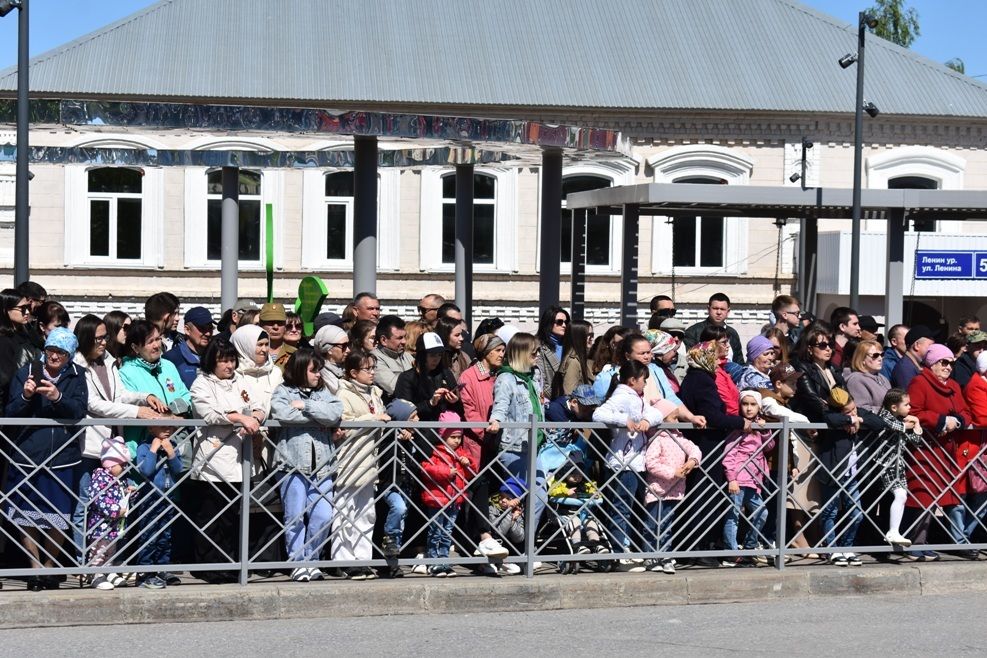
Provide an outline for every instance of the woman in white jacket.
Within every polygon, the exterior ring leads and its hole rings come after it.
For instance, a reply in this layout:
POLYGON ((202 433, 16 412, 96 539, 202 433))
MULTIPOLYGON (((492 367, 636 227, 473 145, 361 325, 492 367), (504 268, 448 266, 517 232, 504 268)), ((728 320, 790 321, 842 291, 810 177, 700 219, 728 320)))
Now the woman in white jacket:
MULTIPOLYGON (((608 399, 593 412, 593 420, 613 426, 612 437, 605 463, 614 474, 600 492, 610 505, 609 531, 617 552, 641 550, 640 531, 640 521, 644 516, 639 494, 644 490, 645 455, 648 444, 647 432, 662 421, 661 413, 654 407, 646 403, 644 396, 646 382, 649 375, 648 368, 640 362, 630 360, 620 367, 617 386, 612 387, 608 399)), ((634 569, 643 571, 643 566, 634 569)))
MULTIPOLYGON (((238 327, 230 338, 238 354, 237 373, 243 378, 246 389, 252 401, 260 406, 266 417, 271 416, 271 403, 274 390, 283 383, 283 373, 270 357, 270 339, 266 332, 257 324, 238 327)), ((274 447, 267 429, 262 427, 254 439, 254 464, 255 475, 263 470, 262 466, 272 464, 274 447)))
MULTIPOLYGON (((88 390, 87 412, 89 418, 126 419, 138 418, 145 419, 159 418, 168 407, 154 396, 127 390, 122 383, 115 359, 107 348, 109 337, 107 328, 103 320, 89 313, 78 320, 74 332, 79 342, 79 348, 73 360, 78 365, 84 367, 88 390)), ((80 437, 82 458, 80 473, 77 505, 73 514, 73 523, 78 556, 82 556, 86 552, 81 550, 86 526, 86 512, 89 502, 88 494, 92 471, 100 465, 100 454, 102 443, 114 434, 113 428, 106 426, 93 425, 86 427, 80 437)))
MULTIPOLYGON (((236 372, 238 354, 233 345, 224 339, 214 339, 209 345, 201 361, 201 373, 194 382, 190 391, 195 417, 203 419, 208 425, 198 440, 193 460, 191 480, 185 485, 193 502, 192 518, 196 526, 195 557, 200 562, 228 562, 239 560, 239 502, 233 502, 239 497, 243 478, 243 457, 244 443, 251 444, 266 416, 263 404, 251 397, 245 378, 236 372)), ((199 577, 208 582, 234 582, 236 577, 232 571, 200 573, 199 577)))

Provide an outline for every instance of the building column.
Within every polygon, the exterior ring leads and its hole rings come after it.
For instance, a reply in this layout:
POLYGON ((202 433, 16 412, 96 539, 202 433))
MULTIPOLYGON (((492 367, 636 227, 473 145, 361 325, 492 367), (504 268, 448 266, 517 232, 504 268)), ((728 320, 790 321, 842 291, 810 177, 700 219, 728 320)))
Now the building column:
POLYGON ((233 308, 238 297, 239 222, 239 167, 223 167, 221 174, 222 190, 221 217, 221 306, 223 311, 233 308))
POLYGON ((354 185, 353 278, 353 296, 366 291, 376 295, 377 250, 378 160, 377 138, 373 136, 354 136, 354 185))
POLYGON ((559 303, 561 251, 561 208, 562 186, 562 151, 557 149, 547 149, 543 151, 541 173, 541 206, 539 310, 542 314, 551 306, 559 303))
POLYGON ((885 311, 885 324, 888 328, 903 321, 904 252, 905 232, 907 222, 903 208, 890 209, 888 214, 886 243, 887 245, 885 311))
POLYGON ((798 285, 798 295, 804 311, 815 313, 816 301, 816 286, 818 267, 817 257, 818 245, 818 220, 814 217, 802 217, 800 221, 799 242, 798 285))
POLYGON ((620 323, 623 327, 638 328, 638 304, 637 300, 638 290, 639 218, 640 205, 623 205, 623 233, 621 271, 621 300, 620 323))
POLYGON ((455 300, 460 308, 467 327, 471 327, 473 295, 473 250, 474 208, 474 164, 460 164, 456 166, 455 229, 455 300))
POLYGON ((571 269, 571 293, 570 297, 571 305, 570 311, 573 320, 583 320, 585 313, 585 284, 587 209, 572 210, 571 269))

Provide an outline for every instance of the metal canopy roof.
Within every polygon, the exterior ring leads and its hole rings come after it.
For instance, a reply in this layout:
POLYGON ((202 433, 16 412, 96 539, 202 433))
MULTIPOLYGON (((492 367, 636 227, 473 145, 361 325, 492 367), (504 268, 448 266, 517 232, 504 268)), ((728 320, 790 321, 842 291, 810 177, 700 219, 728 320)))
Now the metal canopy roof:
MULTIPOLYGON (((452 106, 472 108, 541 107, 853 113, 855 69, 841 70, 836 60, 856 48, 856 28, 792 0, 374 0, 162 0, 148 8, 31 59, 31 90, 34 97, 211 102, 260 105, 312 104, 369 108, 452 106)), ((987 85, 875 36, 867 48, 868 96, 887 115, 987 117, 987 85)), ((15 68, 0 71, 0 96, 12 97, 16 84, 15 68)))
MULTIPOLYGON (((640 214, 664 216, 682 214, 734 217, 773 218, 808 217, 842 219, 852 218, 852 190, 843 188, 816 188, 660 183, 612 187, 570 194, 566 199, 568 209, 591 209, 597 214, 621 214, 623 205, 639 205, 640 214)), ((987 219, 987 191, 924 190, 902 189, 891 190, 865 189, 861 193, 862 216, 869 219, 887 219, 889 211, 902 210, 911 218, 932 217, 938 219, 987 219)))

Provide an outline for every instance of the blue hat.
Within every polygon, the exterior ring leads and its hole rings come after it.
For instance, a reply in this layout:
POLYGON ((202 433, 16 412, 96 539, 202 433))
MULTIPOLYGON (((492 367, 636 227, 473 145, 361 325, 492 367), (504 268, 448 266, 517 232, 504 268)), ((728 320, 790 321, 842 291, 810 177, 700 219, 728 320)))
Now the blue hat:
POLYGON ((386 409, 387 414, 395 421, 407 421, 412 414, 416 412, 416 407, 411 403, 402 399, 395 398, 387 404, 386 409))
POLYGON ((75 354, 78 348, 78 340, 74 334, 68 329, 63 327, 57 327, 50 332, 45 342, 45 350, 50 348, 60 350, 66 353, 71 357, 75 354))
POLYGON ((522 498, 526 493, 526 486, 523 480, 513 477, 509 477, 501 486, 499 490, 502 494, 508 495, 514 498, 522 498))
POLYGON ((200 306, 190 308, 185 314, 184 319, 185 324, 191 324, 200 327, 212 326, 214 324, 212 316, 210 311, 204 307, 200 306))
POLYGON ((577 386, 572 392, 571 397, 576 400, 579 404, 587 406, 598 406, 602 404, 604 400, 599 396, 595 392, 592 385, 587 384, 583 384, 577 386))

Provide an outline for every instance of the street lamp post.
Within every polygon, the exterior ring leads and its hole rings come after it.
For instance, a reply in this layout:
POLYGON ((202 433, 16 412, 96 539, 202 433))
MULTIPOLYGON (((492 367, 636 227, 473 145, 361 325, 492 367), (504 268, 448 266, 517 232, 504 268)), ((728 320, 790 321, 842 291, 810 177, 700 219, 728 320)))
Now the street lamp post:
MULTIPOLYGON (((850 280, 850 307, 859 311, 860 244, 861 222, 862 151, 862 139, 864 100, 864 65, 866 34, 868 28, 875 28, 878 20, 866 12, 860 12, 858 18, 858 44, 856 56, 846 55, 838 61, 844 69, 856 62, 857 68, 855 104, 854 144, 851 244, 850 280)), ((875 117, 878 109, 871 104, 873 111, 868 108, 868 114, 875 117)))
POLYGON ((18 80, 17 84, 16 141, 17 145, 15 183, 14 284, 17 285, 29 279, 28 257, 29 253, 29 194, 28 147, 29 108, 28 99, 29 75, 28 20, 28 0, 0 0, 0 17, 5 16, 15 8, 19 10, 18 39, 18 80))

